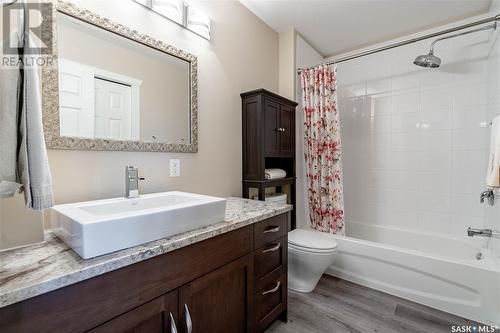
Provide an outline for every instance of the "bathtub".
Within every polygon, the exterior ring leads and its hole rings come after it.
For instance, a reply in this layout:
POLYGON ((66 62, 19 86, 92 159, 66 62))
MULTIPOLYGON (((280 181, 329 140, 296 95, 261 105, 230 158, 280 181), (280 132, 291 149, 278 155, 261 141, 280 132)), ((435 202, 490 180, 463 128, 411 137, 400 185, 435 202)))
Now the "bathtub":
POLYGON ((333 236, 338 240, 338 255, 333 265, 327 270, 327 274, 382 291, 435 308, 486 324, 500 325, 500 272, 498 261, 487 249, 471 241, 426 234, 350 221, 346 223, 347 227, 346 237, 333 236), (475 259, 480 252, 483 259, 475 259))

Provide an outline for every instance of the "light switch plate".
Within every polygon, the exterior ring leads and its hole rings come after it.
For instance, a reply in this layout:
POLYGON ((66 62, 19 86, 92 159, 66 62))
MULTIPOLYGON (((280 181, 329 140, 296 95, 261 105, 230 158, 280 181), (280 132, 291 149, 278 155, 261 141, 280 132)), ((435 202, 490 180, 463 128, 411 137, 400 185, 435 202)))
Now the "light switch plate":
POLYGON ((178 159, 170 159, 170 176, 172 177, 176 177, 180 176, 180 160, 178 159))

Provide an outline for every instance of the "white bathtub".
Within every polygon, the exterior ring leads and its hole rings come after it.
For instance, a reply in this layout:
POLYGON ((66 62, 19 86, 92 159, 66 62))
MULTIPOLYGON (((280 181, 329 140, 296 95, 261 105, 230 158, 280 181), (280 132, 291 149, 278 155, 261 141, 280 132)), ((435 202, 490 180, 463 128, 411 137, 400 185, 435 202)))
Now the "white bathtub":
POLYGON ((457 315, 487 324, 500 325, 500 272, 497 259, 493 258, 487 249, 468 241, 418 233, 349 221, 347 225, 347 237, 337 237, 339 245, 339 252, 336 260, 326 273, 347 280, 379 290, 457 315), (476 256, 480 251, 484 258, 477 261, 476 256))

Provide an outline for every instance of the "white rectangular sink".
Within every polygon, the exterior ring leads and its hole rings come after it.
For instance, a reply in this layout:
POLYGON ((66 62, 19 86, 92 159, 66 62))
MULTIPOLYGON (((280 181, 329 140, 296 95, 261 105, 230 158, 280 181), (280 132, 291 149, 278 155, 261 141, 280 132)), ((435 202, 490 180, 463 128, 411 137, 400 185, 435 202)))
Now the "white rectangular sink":
POLYGON ((137 198, 117 198, 69 204, 57 205, 52 208, 51 219, 57 235, 84 259, 90 258, 127 248, 220 222, 224 220, 226 200, 221 198, 181 192, 165 192, 156 194, 144 195, 137 198))

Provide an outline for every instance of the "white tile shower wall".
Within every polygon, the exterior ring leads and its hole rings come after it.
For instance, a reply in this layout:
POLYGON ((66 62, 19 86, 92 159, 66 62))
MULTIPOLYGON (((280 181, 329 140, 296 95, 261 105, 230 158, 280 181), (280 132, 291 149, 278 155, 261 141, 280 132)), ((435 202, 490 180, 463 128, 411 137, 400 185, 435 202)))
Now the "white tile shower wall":
POLYGON ((489 144, 490 121, 500 110, 500 57, 497 31, 487 31, 441 42, 436 47, 436 55, 442 58, 442 66, 437 69, 425 69, 412 64, 416 56, 428 52, 430 41, 425 41, 338 64, 339 100, 343 146, 343 163, 346 219, 432 233, 447 233, 454 237, 464 237, 467 226, 499 228, 499 207, 490 207, 479 203, 479 193, 483 191, 489 144))

